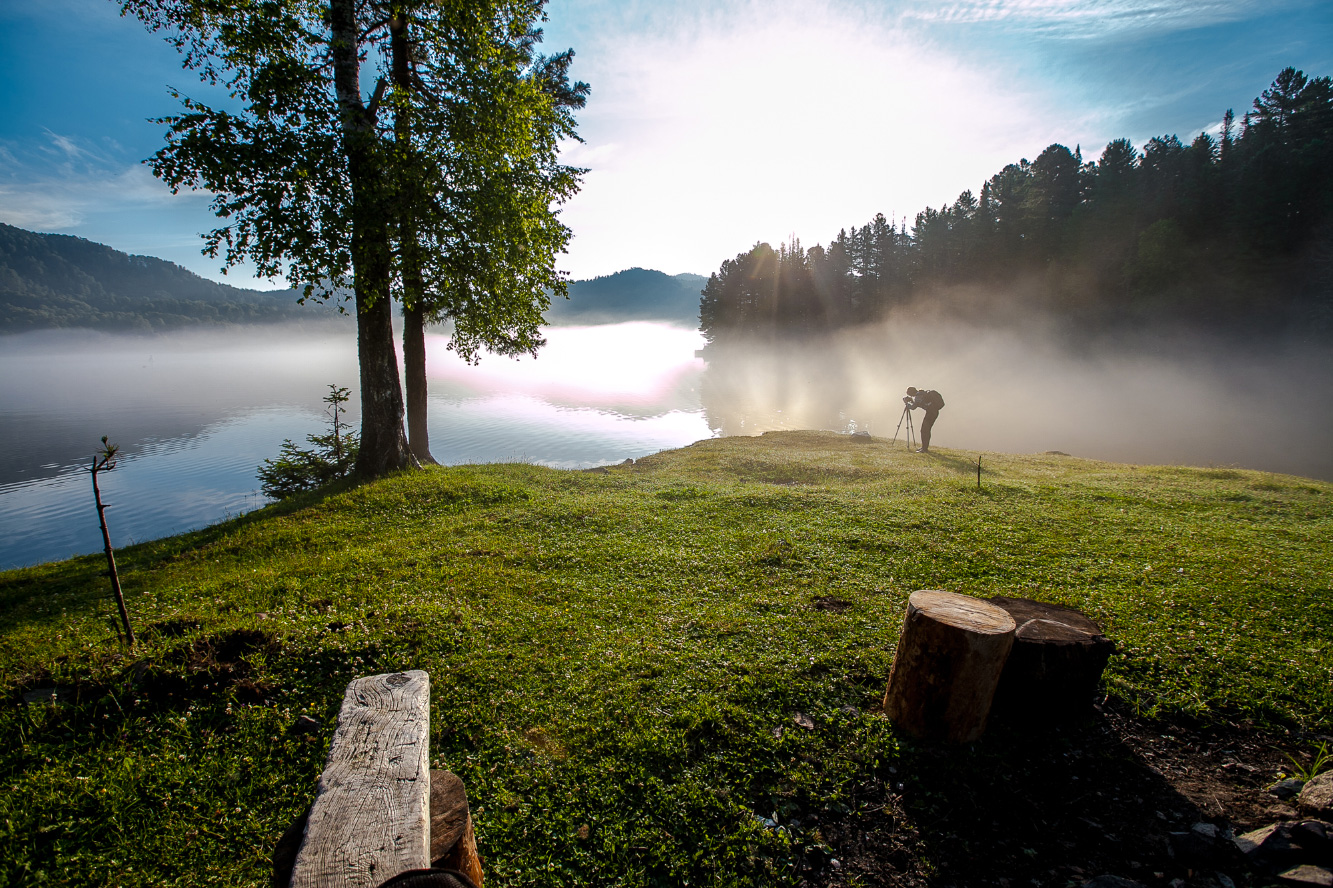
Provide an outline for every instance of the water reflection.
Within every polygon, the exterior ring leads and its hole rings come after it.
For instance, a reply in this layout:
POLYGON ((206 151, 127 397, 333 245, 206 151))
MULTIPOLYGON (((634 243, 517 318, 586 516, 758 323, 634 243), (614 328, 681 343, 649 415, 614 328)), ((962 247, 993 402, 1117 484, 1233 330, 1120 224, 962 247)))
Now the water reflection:
MULTIPOLYGON (((201 526, 262 505, 254 468, 288 437, 299 441, 321 427, 320 400, 330 382, 351 387, 353 407, 358 399, 354 335, 345 325, 319 329, 269 328, 158 337, 108 336, 80 331, 7 337, 0 361, 0 445, 15 458, 0 465, 0 567, 19 566, 101 548, 85 466, 102 433, 123 446, 120 467, 103 480, 114 543, 121 545, 201 526)), ((711 434, 699 409, 698 386, 704 363, 693 355, 703 342, 696 332, 661 324, 637 323, 587 328, 553 328, 539 359, 488 358, 470 367, 447 349, 448 337, 429 334, 430 427, 434 456, 443 463, 522 461, 571 469, 606 464, 687 444, 711 434)))
MULTIPOLYGON (((772 429, 819 428, 893 435, 906 385, 939 389, 947 399, 933 439, 940 448, 1019 453, 1059 450, 1081 456, 1133 462, 1235 465, 1333 479, 1333 366, 1327 347, 1248 353, 1196 342, 1160 341, 1069 348, 1050 337, 982 331, 955 325, 878 327, 806 344, 766 343, 707 349, 707 362, 694 355, 704 344, 698 332, 651 322, 552 330, 538 359, 486 358, 474 368, 456 358, 443 335, 428 335, 432 453, 443 463, 521 461, 571 469, 620 462, 716 435, 756 434, 772 429)), ((0 567, 29 564, 101 548, 85 466, 103 433, 124 448, 121 465, 103 481, 116 545, 205 525, 262 504, 254 469, 288 437, 299 441, 322 426, 321 399, 329 382, 350 386, 357 404, 354 332, 344 325, 320 330, 274 328, 142 338, 70 332, 5 337, 0 355, 0 529, 0 567)))

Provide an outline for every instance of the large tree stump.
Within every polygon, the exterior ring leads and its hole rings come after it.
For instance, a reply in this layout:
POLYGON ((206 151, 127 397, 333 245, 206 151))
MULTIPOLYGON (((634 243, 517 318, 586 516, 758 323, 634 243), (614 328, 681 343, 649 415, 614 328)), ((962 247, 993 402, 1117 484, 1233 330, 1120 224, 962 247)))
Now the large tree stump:
POLYGON ((1023 724, 1044 725, 1076 718, 1087 713, 1094 699, 1102 673, 1116 645, 1103 634, 1100 626, 1082 613, 1067 607, 1020 598, 994 597, 989 602, 1009 612, 1017 625, 1013 647, 1003 671, 993 706, 995 716, 1023 724))
POLYGON ((958 743, 975 741, 984 730, 997 684, 1013 641, 1015 622, 1005 610, 981 600, 945 591, 923 590, 912 593, 883 703, 884 710, 897 726, 920 738, 958 743))
POLYGON ((467 795, 462 780, 450 771, 432 770, 430 774, 430 858, 432 867, 458 870, 468 877, 478 888, 482 888, 484 879, 475 839, 467 795))

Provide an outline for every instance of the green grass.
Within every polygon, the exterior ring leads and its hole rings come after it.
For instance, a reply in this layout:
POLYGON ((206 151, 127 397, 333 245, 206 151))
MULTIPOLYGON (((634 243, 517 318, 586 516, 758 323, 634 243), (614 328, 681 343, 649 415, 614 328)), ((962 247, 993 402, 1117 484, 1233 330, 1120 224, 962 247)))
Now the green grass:
POLYGON ((931 458, 826 432, 711 440, 602 472, 567 472, 513 464, 430 469, 272 507, 198 533, 130 547, 117 555, 131 613, 144 638, 131 656, 119 646, 102 560, 92 556, 0 574, 0 848, 0 884, 264 884, 275 838, 311 799, 344 685, 355 675, 422 667, 432 675, 432 755, 467 783, 489 885, 787 884, 797 860, 823 841, 816 829, 769 827, 809 812, 847 815, 855 785, 886 775, 910 747, 877 712, 908 594, 918 588, 1025 596, 1071 605, 1101 621, 1120 647, 1107 672, 1107 688, 1147 717, 1242 720, 1318 731, 1333 727, 1333 484, 1246 471, 1122 466, 1056 456, 986 456, 980 492, 971 454, 942 451, 931 458), (22 703, 22 691, 46 684, 63 688, 56 703, 22 703), (323 719, 324 731, 301 735, 290 728, 300 713, 323 719), (814 719, 814 731, 793 724, 797 711, 814 719))

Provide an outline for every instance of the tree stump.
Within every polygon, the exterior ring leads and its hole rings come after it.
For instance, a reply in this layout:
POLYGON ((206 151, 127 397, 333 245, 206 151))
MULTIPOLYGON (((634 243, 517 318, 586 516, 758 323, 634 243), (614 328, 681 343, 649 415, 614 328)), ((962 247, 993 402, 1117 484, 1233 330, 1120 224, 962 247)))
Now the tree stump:
POLYGON ((1003 608, 968 596, 936 590, 920 590, 912 593, 883 703, 884 710, 897 726, 920 738, 958 743, 973 742, 983 733, 999 678, 1014 639, 1015 621, 1003 608))
POLYGON ((430 858, 432 867, 458 870, 468 877, 478 888, 482 888, 484 879, 475 839, 467 795, 462 780, 450 771, 432 770, 430 774, 430 858))
POLYGON ((1063 606, 1018 598, 994 597, 989 601, 1009 613, 1017 625, 1013 647, 1003 671, 993 706, 995 716, 1023 724, 1046 725, 1079 717, 1087 713, 1095 697, 1102 672, 1115 648, 1114 643, 1103 634, 1100 626, 1082 613, 1063 606))

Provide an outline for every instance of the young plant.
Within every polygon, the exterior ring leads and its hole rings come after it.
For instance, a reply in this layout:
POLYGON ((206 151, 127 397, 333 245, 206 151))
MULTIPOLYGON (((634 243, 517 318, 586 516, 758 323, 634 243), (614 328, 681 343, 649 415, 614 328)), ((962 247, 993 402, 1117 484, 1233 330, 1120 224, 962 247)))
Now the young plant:
POLYGON ((354 466, 359 450, 359 441, 356 433, 341 417, 347 411, 343 406, 349 399, 349 389, 329 384, 330 393, 323 398, 329 418, 327 433, 307 435, 307 440, 313 447, 309 449, 299 448, 290 438, 283 441, 278 459, 266 459, 256 472, 263 491, 267 497, 280 500, 317 487, 350 474, 354 466))
POLYGON ((105 510, 110 505, 103 502, 101 497, 98 476, 100 472, 112 470, 116 467, 119 447, 108 442, 108 436, 101 437, 102 447, 94 456, 90 469, 100 527, 104 542, 104 549, 109 569, 109 575, 123 624, 128 646, 133 647, 135 639, 119 579, 112 546, 105 517, 105 510))
POLYGON ((1292 776, 1302 781, 1306 782, 1326 770, 1333 761, 1333 754, 1329 751, 1327 742, 1321 744, 1314 752, 1312 760, 1308 766, 1304 765, 1295 756, 1287 755, 1288 760, 1292 763, 1292 776))

